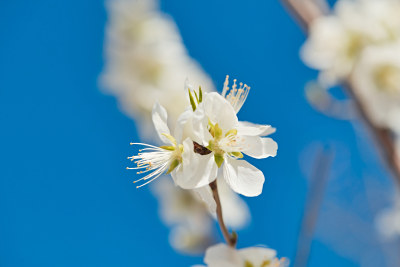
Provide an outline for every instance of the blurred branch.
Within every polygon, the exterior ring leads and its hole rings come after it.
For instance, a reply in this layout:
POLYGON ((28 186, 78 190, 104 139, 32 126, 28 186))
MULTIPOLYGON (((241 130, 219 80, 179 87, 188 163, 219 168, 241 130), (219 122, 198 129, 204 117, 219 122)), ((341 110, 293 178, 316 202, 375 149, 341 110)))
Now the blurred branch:
MULTIPOLYGON (((391 171, 395 180, 400 186, 400 159, 395 149, 395 141, 390 131, 376 126, 366 112, 364 105, 357 97, 354 93, 354 89, 350 78, 344 82, 344 87, 346 88, 349 95, 353 101, 360 119, 364 122, 372 134, 377 143, 380 154, 383 158, 391 171)), ((302 28, 307 32, 312 22, 320 16, 326 13, 324 5, 318 4, 322 1, 312 0, 281 0, 290 12, 298 21, 302 28)))
POLYGON ((307 31, 309 27, 313 20, 322 15, 328 13, 329 7, 325 0, 280 0, 283 4, 299 23, 303 30, 307 31))
POLYGON ((316 225, 320 208, 324 199, 325 189, 329 176, 331 167, 334 157, 334 150, 321 148, 316 154, 314 166, 312 175, 311 175, 309 191, 305 206, 298 242, 296 254, 293 267, 303 267, 307 266, 309 257, 314 230, 316 225))
POLYGON ((380 149, 380 153, 383 158, 391 171, 399 186, 400 184, 400 161, 399 156, 396 151, 396 145, 395 140, 390 130, 378 127, 374 125, 371 119, 366 112, 364 104, 360 100, 354 93, 354 90, 350 80, 344 84, 354 103, 358 110, 358 114, 372 134, 378 145, 380 149))

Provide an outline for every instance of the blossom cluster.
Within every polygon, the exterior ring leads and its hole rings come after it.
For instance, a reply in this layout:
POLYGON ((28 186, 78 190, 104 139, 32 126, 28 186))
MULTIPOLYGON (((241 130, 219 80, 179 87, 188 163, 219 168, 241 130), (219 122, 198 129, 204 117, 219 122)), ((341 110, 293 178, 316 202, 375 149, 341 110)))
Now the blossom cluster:
MULTIPOLYGON (((188 54, 178 30, 172 18, 160 11, 157 0, 111 0, 106 3, 109 15, 106 32, 105 47, 106 65, 100 81, 107 91, 116 96, 125 113, 135 119, 143 139, 159 144, 155 137, 164 143, 164 146, 141 144, 134 144, 143 151, 129 158, 137 164, 135 168, 144 176, 136 182, 142 182, 141 186, 169 173, 174 179, 162 179, 151 186, 160 203, 160 218, 171 227, 170 242, 176 250, 187 253, 203 253, 207 247, 215 243, 212 217, 216 217, 216 205, 208 183, 218 178, 218 190, 223 210, 223 218, 228 226, 239 229, 247 224, 250 214, 247 205, 232 189, 244 195, 252 196, 261 193, 264 177, 262 172, 242 159, 244 154, 259 158, 276 155, 276 144, 271 138, 261 138, 275 131, 272 127, 252 124, 238 121, 236 114, 242 106, 250 88, 244 85, 234 85, 229 89, 227 79, 222 96, 215 93, 206 94, 215 91, 210 78, 188 54), (184 83, 186 94, 182 93, 183 81, 188 77, 197 83, 201 81, 203 88, 197 92, 189 82, 184 83), (152 131, 151 120, 156 127, 156 131, 152 131), (216 118, 209 113, 221 113, 216 118), (159 102, 153 105, 156 98, 159 102), (169 123, 167 117, 166 108, 168 111, 169 123)), ((268 250, 267 259, 262 261, 263 266, 279 266, 272 250, 268 250)), ((258 258, 251 255, 244 263, 258 262, 258 258)), ((231 258, 221 257, 222 261, 231 258)))
POLYGON ((400 6, 400 1, 396 0, 340 0, 336 4, 331 14, 317 18, 310 27, 309 37, 301 50, 302 59, 307 65, 320 71, 319 80, 324 87, 330 87, 345 82, 351 85, 356 96, 363 104, 368 115, 376 126, 390 130, 399 136, 400 130, 400 6))
MULTIPOLYGON (((338 0, 331 14, 319 17, 312 22, 309 29, 309 36, 300 52, 303 61, 310 67, 319 70, 319 85, 327 89, 336 85, 345 84, 351 88, 354 95, 372 125, 380 129, 390 132, 390 137, 394 139, 393 155, 400 154, 400 9, 400 0, 338 0)), ((400 236, 400 226, 399 221, 400 215, 399 200, 397 196, 393 207, 383 210, 376 220, 376 224, 383 237, 389 239, 400 236)), ((345 110, 341 106, 341 111, 345 110)))
POLYGON ((214 91, 214 87, 209 77, 195 60, 190 57, 177 27, 172 18, 160 11, 158 0, 107 0, 108 20, 105 33, 105 68, 101 77, 101 84, 108 93, 116 96, 123 111, 140 124, 139 130, 143 138, 152 139, 152 128, 149 117, 154 103, 154 99, 158 99, 160 103, 168 108, 170 116, 175 119, 180 114, 185 102, 181 90, 184 81, 187 77, 196 82, 200 82, 207 90, 214 91))
POLYGON ((165 173, 170 174, 176 185, 184 189, 203 189, 216 180, 220 168, 224 180, 234 191, 245 196, 257 196, 261 194, 265 178, 261 171, 243 159, 244 154, 259 159, 276 156, 277 150, 277 143, 272 139, 264 136, 274 133, 276 129, 268 125, 260 125, 239 121, 236 114, 241 108, 247 97, 250 87, 241 83, 237 86, 236 79, 230 89, 228 75, 225 81, 222 95, 216 92, 208 93, 203 92, 201 88, 197 91, 187 85, 188 106, 178 119, 173 134, 169 129, 167 121, 167 110, 156 101, 152 113, 152 117, 155 128, 160 140, 165 144, 159 147, 142 143, 130 143, 141 148, 138 154, 128 158, 137 166, 127 168, 138 170, 137 174, 146 174, 134 182, 143 182, 137 187, 141 187, 153 181, 165 173))
MULTIPOLYGON (((176 186, 186 190, 194 190, 208 205, 215 214, 216 204, 209 186, 219 177, 218 172, 222 173, 222 177, 218 183, 227 185, 237 193, 251 197, 261 194, 265 179, 263 173, 244 159, 244 155, 259 159, 276 156, 277 150, 277 143, 272 139, 266 136, 275 132, 275 128, 268 125, 259 125, 238 120, 237 113, 242 107, 248 95, 250 88, 245 84, 234 82, 230 88, 228 75, 224 84, 222 94, 214 92, 210 93, 203 92, 201 87, 197 90, 187 83, 183 92, 187 92, 187 107, 178 118, 173 134, 168 126, 168 118, 166 109, 157 102, 153 106, 152 118, 156 132, 164 145, 158 147, 153 145, 141 143, 130 143, 139 148, 139 154, 127 158, 134 162, 135 166, 126 168, 137 170, 137 174, 144 175, 134 183, 140 183, 139 188, 155 180, 164 174, 170 174, 176 186)), ((260 262, 265 266, 284 266, 269 249, 267 253, 259 248, 248 248, 259 252, 261 258, 269 256, 260 262)), ((251 259, 240 258, 241 253, 229 247, 231 255, 224 260, 233 260, 239 264, 233 266, 239 266, 243 263, 251 263, 251 259)), ((213 264, 212 259, 208 266, 221 266, 213 264)), ((200 219, 193 222, 202 224, 200 219)), ((218 260, 223 262, 224 256, 218 260)), ((171 197, 166 199, 171 202, 171 197)), ((208 258, 206 253, 206 264, 208 258)))
MULTIPOLYGON (((134 119, 142 139, 158 143, 158 138, 154 132, 151 116, 151 112, 155 98, 168 109, 170 120, 174 122, 185 108, 185 96, 182 92, 183 81, 188 77, 193 81, 201 81, 204 90, 214 91, 214 87, 209 77, 195 60, 189 56, 179 32, 178 28, 172 18, 161 11, 157 0, 109 0, 107 2, 108 19, 105 38, 105 68, 101 77, 101 83, 108 93, 115 95, 124 112, 129 116, 134 119)), ((171 244, 177 251, 190 254, 203 252, 210 243, 214 243, 213 215, 205 203, 201 199, 198 192, 184 190, 174 185, 172 181, 165 179, 161 182, 153 185, 151 190, 159 201, 160 216, 163 222, 171 228, 170 239, 171 244)), ((224 207, 224 219, 226 224, 236 229, 240 229, 247 225, 250 219, 250 213, 246 202, 235 193, 224 183, 219 184, 221 202, 224 207)))

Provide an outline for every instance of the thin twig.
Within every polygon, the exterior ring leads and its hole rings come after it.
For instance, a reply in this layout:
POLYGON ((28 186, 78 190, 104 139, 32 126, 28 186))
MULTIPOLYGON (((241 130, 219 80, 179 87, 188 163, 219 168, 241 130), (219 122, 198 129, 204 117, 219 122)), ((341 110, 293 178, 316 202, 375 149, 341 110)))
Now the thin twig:
MULTIPOLYGON (((381 128, 375 125, 373 121, 366 111, 365 106, 355 94, 354 89, 355 87, 352 83, 350 78, 344 82, 344 86, 352 99, 358 111, 358 114, 360 118, 365 124, 373 136, 377 143, 380 154, 383 158, 391 171, 396 182, 400 185, 400 158, 395 149, 396 145, 391 132, 387 129, 381 128)), ((283 4, 287 7, 296 18, 305 31, 307 32, 312 22, 318 17, 326 13, 320 8, 318 12, 318 6, 315 1, 307 0, 299 1, 301 0, 281 0, 283 4)))
POLYGON ((219 226, 226 242, 228 245, 234 248, 236 246, 237 240, 237 236, 234 232, 231 236, 224 222, 222 214, 222 208, 219 196, 217 184, 217 180, 216 180, 209 184, 212 191, 216 204, 216 212, 219 226))
POLYGON ((321 148, 316 154, 312 175, 311 173, 309 191, 305 205, 303 217, 299 234, 296 254, 293 267, 305 267, 308 263, 312 240, 319 213, 320 208, 324 199, 325 189, 329 176, 331 167, 334 157, 334 150, 321 148))
MULTIPOLYGON (((224 222, 222 214, 222 207, 219 196, 217 184, 217 179, 212 182, 209 185, 212 191, 213 196, 216 203, 216 212, 219 226, 226 242, 229 246, 234 247, 236 246, 237 240, 237 236, 235 232, 232 233, 232 236, 229 232, 224 222)), ((207 155, 211 153, 211 151, 205 147, 193 141, 194 148, 194 152, 201 155, 207 155)))

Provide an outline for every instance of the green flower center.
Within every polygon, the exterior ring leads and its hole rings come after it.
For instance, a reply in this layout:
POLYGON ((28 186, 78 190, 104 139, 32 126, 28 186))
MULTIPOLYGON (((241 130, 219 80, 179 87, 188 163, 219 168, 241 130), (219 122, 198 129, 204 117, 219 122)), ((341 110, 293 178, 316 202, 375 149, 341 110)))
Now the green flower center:
POLYGON ((373 75, 374 79, 375 82, 377 86, 381 91, 389 93, 399 93, 400 91, 400 68, 396 66, 390 65, 383 65, 376 69, 376 70, 373 75))
POLYGON ((176 140, 173 136, 164 133, 163 135, 170 140, 173 145, 169 146, 160 146, 161 149, 167 150, 172 152, 171 157, 171 163, 167 172, 167 174, 171 173, 174 169, 182 163, 182 154, 184 150, 184 148, 182 144, 177 144, 176 140))
MULTIPOLYGON (((209 142, 208 149, 214 152, 214 158, 216 163, 219 168, 224 161, 224 156, 227 147, 233 147, 236 145, 237 129, 232 129, 223 134, 223 130, 219 127, 218 123, 214 125, 210 120, 208 124, 208 129, 210 133, 213 137, 209 142)), ((228 152, 229 155, 238 158, 242 158, 243 154, 237 150, 233 152, 228 152)))

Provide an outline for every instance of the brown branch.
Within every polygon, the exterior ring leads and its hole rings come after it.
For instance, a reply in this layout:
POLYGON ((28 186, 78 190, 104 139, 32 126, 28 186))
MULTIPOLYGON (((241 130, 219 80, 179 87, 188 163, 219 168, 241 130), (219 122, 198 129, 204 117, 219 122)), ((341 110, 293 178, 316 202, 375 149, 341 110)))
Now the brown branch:
POLYGON ((222 214, 222 208, 219 196, 217 184, 217 180, 216 180, 209 184, 212 191, 216 204, 216 212, 219 226, 226 242, 228 245, 234 248, 236 246, 237 240, 237 236, 234 232, 231 236, 224 222, 222 214))
MULTIPOLYGON (((349 78, 344 83, 344 87, 346 87, 348 93, 352 99, 357 110, 360 118, 364 122, 376 141, 380 154, 383 158, 391 171, 396 182, 400 185, 400 158, 395 149, 396 146, 395 141, 390 130, 376 126, 371 118, 368 114, 364 105, 356 95, 354 91, 354 86, 349 78)), ((312 22, 317 18, 326 12, 317 6, 319 6, 315 1, 309 0, 281 0, 283 4, 287 7, 303 28, 307 32, 312 22)))

